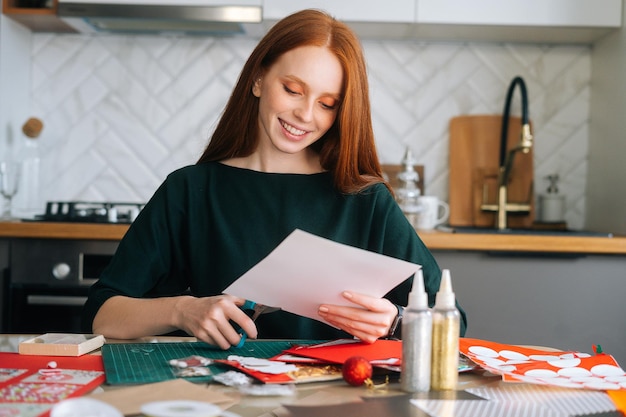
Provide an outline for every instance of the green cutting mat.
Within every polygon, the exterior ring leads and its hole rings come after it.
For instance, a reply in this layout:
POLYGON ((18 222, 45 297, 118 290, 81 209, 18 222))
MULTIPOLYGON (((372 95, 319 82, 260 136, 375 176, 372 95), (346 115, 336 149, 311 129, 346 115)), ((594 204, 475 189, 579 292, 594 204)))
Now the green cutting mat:
MULTIPOLYGON (((225 350, 200 342, 144 343, 124 343, 104 344, 101 349, 107 382, 111 385, 128 384, 142 384, 158 382, 177 378, 168 362, 172 359, 179 359, 193 355, 197 355, 213 359, 225 359, 230 355, 235 355, 260 358, 270 358, 295 345, 307 345, 321 342, 322 341, 301 340, 263 341, 247 340, 243 347, 225 350)), ((220 365, 210 365, 210 369, 213 375, 230 369, 220 365)), ((193 382, 204 382, 212 380, 211 376, 185 378, 193 382)))

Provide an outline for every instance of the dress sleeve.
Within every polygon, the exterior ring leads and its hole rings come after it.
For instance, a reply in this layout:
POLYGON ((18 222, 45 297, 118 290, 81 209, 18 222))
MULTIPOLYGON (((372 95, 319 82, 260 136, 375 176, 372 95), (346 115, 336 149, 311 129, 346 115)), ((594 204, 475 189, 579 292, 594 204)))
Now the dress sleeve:
POLYGON ((181 208, 173 205, 172 201, 178 201, 170 195, 179 189, 168 182, 169 178, 161 185, 122 238, 114 256, 97 281, 90 289, 87 301, 83 309, 82 322, 83 331, 91 332, 93 320, 103 303, 113 296, 120 295, 139 298, 181 294, 188 286, 183 274, 177 274, 175 265, 183 263, 180 244, 174 245, 180 232, 181 208))

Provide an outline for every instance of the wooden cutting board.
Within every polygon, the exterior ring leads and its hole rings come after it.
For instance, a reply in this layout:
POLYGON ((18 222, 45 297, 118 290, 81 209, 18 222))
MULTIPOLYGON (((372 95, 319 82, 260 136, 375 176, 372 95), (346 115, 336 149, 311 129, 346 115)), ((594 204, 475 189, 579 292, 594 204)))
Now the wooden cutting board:
MULTIPOLYGON (((500 138, 502 115, 466 115, 456 117, 450 120, 449 155, 449 199, 450 211, 449 222, 451 226, 495 227, 496 213, 482 211, 480 207, 483 202, 493 204, 497 203, 497 177, 499 169, 500 138), (486 191, 487 195, 485 199, 482 194, 486 191)), ((534 215, 533 180, 534 176, 533 161, 533 147, 528 154, 516 153, 510 177, 508 201, 516 203, 531 203, 530 213, 508 213, 507 218, 508 228, 527 228, 532 226, 534 215)), ((508 150, 513 147, 520 141, 521 127, 521 119, 517 117, 510 117, 508 129, 508 150)))

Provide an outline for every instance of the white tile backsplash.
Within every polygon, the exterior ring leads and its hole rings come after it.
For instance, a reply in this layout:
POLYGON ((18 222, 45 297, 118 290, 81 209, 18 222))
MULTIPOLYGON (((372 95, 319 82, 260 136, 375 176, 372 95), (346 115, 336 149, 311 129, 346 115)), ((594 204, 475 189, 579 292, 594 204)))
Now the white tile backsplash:
MULTIPOLYGON (((40 141, 45 154, 42 164, 46 200, 83 200, 146 201, 169 172, 181 166, 194 163, 202 151, 247 57, 257 42, 253 39, 146 36, 99 36, 51 34, 35 34, 32 53, 32 113, 46 123, 40 141)), ((557 172, 561 177, 561 190, 567 197, 566 219, 572 228, 584 228, 591 68, 590 47, 519 44, 364 40, 368 65, 374 126, 382 163, 400 163, 405 146, 410 146, 425 169, 425 192, 448 199, 448 123, 452 117, 462 114, 502 113, 507 86, 515 75, 523 76, 529 88, 530 111, 535 137, 535 191, 542 192, 547 184, 542 177, 557 172)), ((519 114, 519 95, 515 96, 511 113, 519 114)))

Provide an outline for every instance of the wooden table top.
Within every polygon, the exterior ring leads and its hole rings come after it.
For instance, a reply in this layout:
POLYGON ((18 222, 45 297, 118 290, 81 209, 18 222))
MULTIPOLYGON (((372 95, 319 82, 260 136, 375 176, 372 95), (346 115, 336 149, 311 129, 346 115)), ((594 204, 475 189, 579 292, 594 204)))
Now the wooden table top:
MULTIPOLYGON (((467 372, 459 374, 459 379, 456 391, 449 391, 421 393, 411 395, 402 392, 396 378, 390 382, 379 381, 375 389, 364 387, 354 387, 349 385, 342 380, 296 384, 294 395, 282 396, 257 396, 243 394, 233 387, 227 387, 218 383, 202 384, 202 388, 207 390, 207 398, 211 398, 211 393, 223 394, 232 399, 222 417, 284 417, 289 415, 283 405, 287 404, 302 405, 348 405, 355 402, 362 403, 362 401, 391 399, 396 406, 401 402, 408 402, 410 398, 429 399, 449 398, 454 399, 464 399, 472 395, 462 391, 472 388, 504 386, 500 376, 488 375, 482 372, 467 372)), ((146 337, 134 340, 107 340, 107 343, 138 343, 187 342, 197 340, 191 337, 162 337, 146 337)), ((16 351, 19 342, 33 336, 0 334, 0 350, 7 351, 16 351)), ((105 384, 95 391, 95 398, 101 398, 100 393, 105 393, 122 391, 133 386, 109 386, 105 384)), ((416 415, 422 415, 420 410, 415 406, 416 415)), ((522 390, 525 384, 516 383, 522 390)), ((128 399, 120 392, 121 397, 128 399)))

